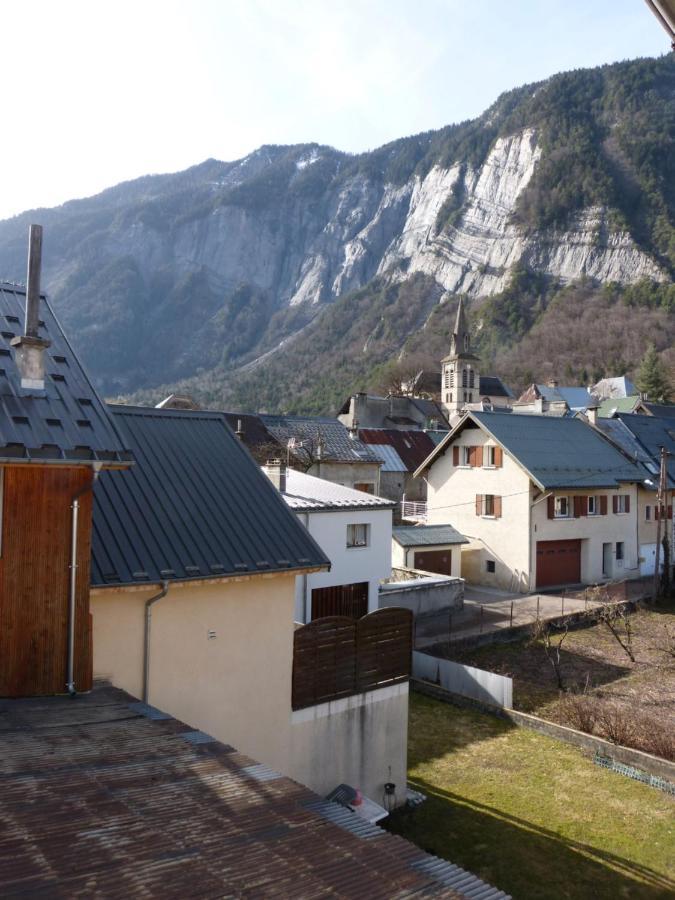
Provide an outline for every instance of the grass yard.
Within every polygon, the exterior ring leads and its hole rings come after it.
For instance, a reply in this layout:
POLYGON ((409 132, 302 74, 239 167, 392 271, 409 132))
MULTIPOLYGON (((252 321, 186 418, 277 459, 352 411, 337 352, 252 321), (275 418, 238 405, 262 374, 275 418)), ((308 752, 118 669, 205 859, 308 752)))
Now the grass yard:
POLYGON ((394 813, 388 827, 435 854, 448 859, 521 900, 580 898, 655 900, 675 897, 675 797, 600 768, 575 748, 485 714, 457 708, 412 692, 410 700, 409 749, 409 781, 429 798, 420 808, 394 813))

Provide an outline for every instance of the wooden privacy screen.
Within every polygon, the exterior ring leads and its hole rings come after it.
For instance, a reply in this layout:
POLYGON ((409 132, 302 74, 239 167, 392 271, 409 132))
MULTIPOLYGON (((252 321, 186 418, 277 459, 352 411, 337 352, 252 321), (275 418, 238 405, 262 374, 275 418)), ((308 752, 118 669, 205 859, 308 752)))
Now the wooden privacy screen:
POLYGON ((295 631, 292 690, 292 709, 299 709, 407 680, 410 676, 412 652, 412 612, 406 609, 388 608, 375 611, 358 620, 346 617, 329 617, 315 620, 295 631))

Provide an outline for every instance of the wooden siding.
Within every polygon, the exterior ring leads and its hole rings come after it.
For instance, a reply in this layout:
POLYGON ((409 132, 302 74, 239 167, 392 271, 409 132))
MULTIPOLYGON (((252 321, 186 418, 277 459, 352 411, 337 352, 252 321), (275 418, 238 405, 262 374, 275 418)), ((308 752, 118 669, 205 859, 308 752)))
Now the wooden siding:
POLYGON ((410 677, 412 654, 412 611, 405 609, 392 608, 376 610, 358 621, 348 617, 329 617, 316 620, 296 630, 294 634, 294 648, 292 694, 292 709, 298 709, 406 681, 410 677))
POLYGON ((312 620, 333 616, 345 616, 358 619, 368 614, 368 602, 369 586, 367 582, 312 589, 312 620))
POLYGON ((68 612, 71 542, 71 509, 73 496, 81 490, 78 544, 75 651, 75 684, 78 691, 91 689, 92 678, 91 627, 89 604, 92 493, 90 489, 92 478, 91 470, 83 467, 8 466, 4 470, 4 496, 2 520, 2 546, 0 560, 0 696, 28 696, 61 693, 66 691, 68 612))

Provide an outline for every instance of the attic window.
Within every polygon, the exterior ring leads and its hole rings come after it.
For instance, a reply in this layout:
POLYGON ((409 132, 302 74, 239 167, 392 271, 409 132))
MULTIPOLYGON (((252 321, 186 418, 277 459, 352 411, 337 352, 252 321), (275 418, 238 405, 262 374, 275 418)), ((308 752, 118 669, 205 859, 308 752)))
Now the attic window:
POLYGON ((68 360, 63 356, 59 355, 55 355, 52 357, 54 361, 60 364, 63 364, 68 365, 68 360))
POLYGON ((12 323, 19 324, 20 324, 20 320, 18 317, 10 315, 5 316, 5 317, 7 321, 12 323))
POLYGON ((78 403, 82 406, 92 406, 92 400, 88 398, 78 398, 78 403))
POLYGON ((3 331, 1 332, 0 332, 3 338, 7 339, 11 339, 15 337, 15 333, 13 332, 7 331, 3 331))
POLYGON ((0 348, 0 355, 9 357, 11 354, 10 350, 9 350, 5 348, 0 348))
POLYGON ((50 418, 46 419, 46 424, 50 427, 62 427, 62 423, 60 419, 56 418, 50 418))
POLYGON ((52 373, 51 378, 55 381, 64 382, 64 384, 66 380, 65 378, 66 377, 61 374, 56 373, 52 373))
POLYGON ((28 425, 29 421, 28 417, 22 416, 13 416, 12 418, 14 423, 20 425, 28 425))
POLYGON ((92 428, 92 425, 90 421, 86 419, 79 419, 81 420, 77 420, 77 425, 82 428, 92 428))

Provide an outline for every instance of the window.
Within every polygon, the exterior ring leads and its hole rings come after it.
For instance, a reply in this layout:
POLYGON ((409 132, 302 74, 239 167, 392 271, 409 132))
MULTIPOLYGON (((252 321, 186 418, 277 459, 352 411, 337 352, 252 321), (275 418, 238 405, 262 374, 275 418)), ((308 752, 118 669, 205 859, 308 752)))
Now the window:
POLYGON ((469 446, 462 446, 461 451, 462 465, 467 466, 472 466, 472 452, 473 448, 469 446))
POLYGON ((555 503, 554 512, 555 518, 570 518, 570 506, 569 497, 563 496, 561 497, 555 497, 555 503))
POLYGON ((502 463, 502 452, 500 447, 488 445, 484 448, 484 466, 493 468, 496 467, 501 467, 502 463))
POLYGON ((630 502, 629 495, 623 494, 613 496, 613 512, 616 514, 625 514, 630 512, 630 502))
POLYGON ((494 560, 486 560, 486 571, 489 573, 495 573, 495 569, 496 569, 494 560))
POLYGON ((348 548, 364 547, 369 545, 369 530, 370 526, 367 524, 349 524, 347 527, 347 540, 346 544, 348 548))
POLYGON ((474 371, 472 367, 469 367, 469 388, 473 388, 475 384, 475 375, 474 371))
POLYGON ((616 561, 623 561, 624 557, 624 542, 616 542, 616 561))
POLYGON ((468 371, 466 367, 464 367, 462 371, 462 387, 465 388, 468 386, 468 371))
POLYGON ((645 510, 645 517, 646 521, 650 521, 651 519, 651 507, 650 505, 646 505, 645 510))
POLYGON ((502 513, 502 498, 498 495, 476 495, 476 515, 483 517, 500 518, 502 513))
POLYGON ((598 506, 597 497, 593 496, 589 496, 587 499, 588 508, 588 516, 593 516, 598 514, 598 506))

